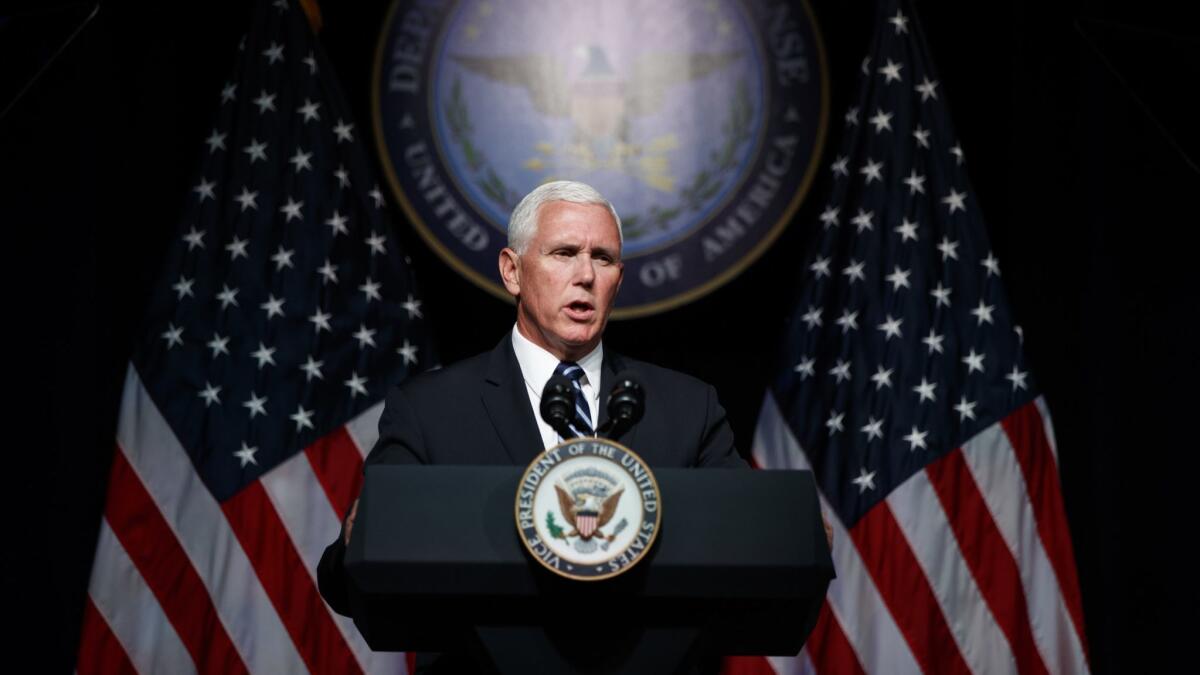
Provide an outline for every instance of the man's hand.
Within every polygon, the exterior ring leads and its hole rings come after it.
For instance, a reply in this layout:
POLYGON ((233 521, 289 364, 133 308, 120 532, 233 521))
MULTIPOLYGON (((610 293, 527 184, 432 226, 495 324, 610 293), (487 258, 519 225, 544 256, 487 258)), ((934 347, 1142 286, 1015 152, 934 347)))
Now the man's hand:
MULTIPOLYGON (((357 509, 359 502, 356 498, 344 523, 344 544, 348 546, 357 512, 357 509)), ((830 527, 826 524, 827 533, 830 527)))

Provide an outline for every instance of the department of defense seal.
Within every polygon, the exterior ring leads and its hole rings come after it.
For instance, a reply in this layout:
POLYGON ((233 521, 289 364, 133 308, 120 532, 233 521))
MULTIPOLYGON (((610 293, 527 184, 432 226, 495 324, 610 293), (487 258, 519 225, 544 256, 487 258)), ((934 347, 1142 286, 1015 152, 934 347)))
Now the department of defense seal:
POLYGON ((729 280, 764 252, 792 217, 816 173, 828 116, 828 80, 819 33, 807 3, 799 0, 679 0, 570 3, 533 0, 396 0, 384 27, 377 52, 373 107, 379 154, 392 189, 422 237, 454 269, 493 294, 509 299, 498 277, 497 254, 505 245, 508 216, 520 198, 542 182, 566 178, 592 184, 612 201, 623 221, 625 275, 612 316, 617 319, 649 314, 687 303, 729 280))
POLYGON ((565 577, 582 580, 599 580, 622 574, 643 558, 656 539, 661 521, 661 500, 657 482, 646 463, 628 448, 607 439, 590 437, 571 440, 544 451, 528 466, 519 483, 515 506, 516 524, 523 543, 534 559, 551 571, 565 577))

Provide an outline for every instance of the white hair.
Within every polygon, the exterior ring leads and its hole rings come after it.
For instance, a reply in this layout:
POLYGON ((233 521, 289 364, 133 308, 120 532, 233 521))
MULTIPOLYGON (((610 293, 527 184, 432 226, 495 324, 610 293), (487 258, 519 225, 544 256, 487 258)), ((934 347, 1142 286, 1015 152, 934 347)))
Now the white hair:
POLYGON ((542 205, 552 202, 561 201, 579 204, 593 204, 605 206, 616 224, 619 239, 623 245, 621 220, 612 204, 594 188, 584 183, 573 181, 553 181, 539 186, 524 197, 512 212, 507 230, 508 246, 519 255, 523 255, 537 231, 538 213, 542 205))

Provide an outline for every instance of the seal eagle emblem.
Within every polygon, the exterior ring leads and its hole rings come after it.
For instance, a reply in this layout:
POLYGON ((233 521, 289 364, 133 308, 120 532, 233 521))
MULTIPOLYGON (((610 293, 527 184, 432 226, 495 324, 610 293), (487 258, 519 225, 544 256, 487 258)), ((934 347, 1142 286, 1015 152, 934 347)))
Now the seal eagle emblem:
POLYGON ((828 80, 819 32, 805 0, 780 0, 611 0, 601 3, 470 0, 439 2, 395 1, 380 38, 373 87, 373 109, 378 149, 390 186, 418 232, 438 255, 472 282, 507 300, 495 262, 506 241, 507 219, 521 196, 548 180, 573 179, 593 185, 612 202, 623 220, 625 276, 612 317, 618 319, 650 314, 689 302, 728 281, 764 252, 794 215, 817 170, 828 116, 828 80))
POLYGON ((656 538, 661 519, 661 501, 657 484, 649 467, 633 452, 616 442, 601 438, 586 438, 572 440, 548 449, 533 460, 524 473, 518 488, 515 513, 518 530, 526 548, 534 559, 556 574, 580 580, 606 579, 621 574, 643 558, 656 538))

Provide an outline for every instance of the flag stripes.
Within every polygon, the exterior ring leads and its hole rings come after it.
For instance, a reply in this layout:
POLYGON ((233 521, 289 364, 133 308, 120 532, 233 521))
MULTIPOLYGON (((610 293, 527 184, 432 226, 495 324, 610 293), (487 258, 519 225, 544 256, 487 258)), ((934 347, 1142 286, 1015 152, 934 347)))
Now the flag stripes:
MULTIPOLYGON (((803 652, 793 659, 773 657, 767 661, 776 673, 814 671, 818 673, 934 673, 953 672, 1088 673, 1083 643, 1074 629, 1066 593, 1060 588, 1034 514, 1033 492, 1026 490, 1018 455, 1051 451, 1037 403, 1030 403, 908 479, 848 531, 821 497, 823 510, 834 531, 833 557, 838 576, 832 583, 817 624, 803 652), (1010 439, 1015 436, 1036 449, 1017 450, 1010 439)), ((762 467, 808 469, 811 465, 769 392, 763 404, 753 446, 754 461, 762 467)))

